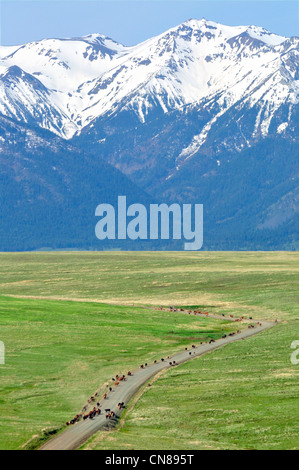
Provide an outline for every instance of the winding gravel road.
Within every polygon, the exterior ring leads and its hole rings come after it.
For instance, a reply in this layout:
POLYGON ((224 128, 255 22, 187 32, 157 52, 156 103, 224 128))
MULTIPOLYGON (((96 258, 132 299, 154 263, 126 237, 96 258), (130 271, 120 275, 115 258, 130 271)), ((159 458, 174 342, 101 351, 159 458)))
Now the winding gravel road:
MULTIPOLYGON (((91 420, 82 421, 68 428, 54 438, 43 445, 40 450, 75 450, 82 446, 91 436, 108 425, 116 424, 117 421, 110 420, 107 422, 103 409, 110 409, 119 417, 121 413, 118 409, 118 403, 123 402, 126 406, 131 399, 148 380, 163 370, 173 367, 169 363, 175 361, 177 365, 182 364, 190 360, 231 343, 245 339, 258 334, 273 327, 275 323, 263 321, 260 326, 254 321, 250 322, 255 325, 255 329, 247 329, 236 335, 218 340, 211 344, 205 344, 192 349, 175 354, 171 358, 159 363, 150 365, 143 369, 136 370, 131 377, 127 377, 125 382, 121 382, 119 386, 115 387, 112 392, 107 395, 107 399, 101 401, 101 407, 103 414, 91 420)), ((214 315, 209 315, 209 318, 214 318, 235 321, 235 319, 214 315)), ((205 316, 199 314, 197 316, 205 316)))

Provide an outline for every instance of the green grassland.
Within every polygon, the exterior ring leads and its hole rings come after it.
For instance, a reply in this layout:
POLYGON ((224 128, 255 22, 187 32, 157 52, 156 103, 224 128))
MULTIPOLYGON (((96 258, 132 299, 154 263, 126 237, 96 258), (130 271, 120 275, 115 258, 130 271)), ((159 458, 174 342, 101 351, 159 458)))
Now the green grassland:
POLYGON ((100 433, 86 445, 84 449, 121 449, 125 450, 136 449, 176 450, 243 449, 299 449, 299 419, 298 400, 299 367, 290 364, 290 345, 295 336, 299 338, 299 324, 297 323, 297 336, 285 325, 245 341, 233 344, 171 370, 167 372, 149 388, 145 387, 144 392, 132 410, 128 413, 124 422, 117 430, 107 433, 100 433))
POLYGON ((130 306, 153 305, 201 306, 213 313, 240 314, 258 319, 279 319, 278 326, 253 338, 233 344, 167 372, 147 388, 116 431, 98 433, 84 448, 111 449, 298 448, 299 396, 298 377, 299 367, 291 364, 291 343, 299 338, 298 294, 299 290, 299 253, 288 253, 56 253, 0 254, 0 339, 6 343, 8 353, 6 366, 0 368, 0 413, 1 417, 0 448, 18 448, 45 428, 59 429, 62 423, 80 409, 90 395, 108 380, 111 375, 133 368, 145 359, 149 361, 179 349, 193 338, 221 335, 223 329, 235 327, 221 322, 135 308, 130 306))
POLYGON ((102 394, 106 391, 105 386, 116 373, 126 374, 128 370, 139 367, 141 362, 150 362, 190 345, 195 341, 206 341, 210 338, 219 338, 225 332, 233 331, 236 327, 227 321, 216 322, 210 319, 200 318, 180 314, 174 318, 173 314, 130 307, 120 307, 90 303, 17 299, 0 297, 0 336, 6 347, 6 366, 0 366, 0 449, 15 449, 21 447, 34 436, 40 435, 42 430, 58 430, 70 419, 81 410, 89 397, 97 391, 102 394))
POLYGON ((173 253, 169 252, 135 253, 62 253, 0 254, 0 294, 38 297, 52 299, 94 300, 106 303, 133 304, 139 305, 150 304, 202 305, 226 307, 251 309, 268 318, 274 317, 276 312, 285 317, 293 313, 297 307, 298 293, 299 254, 295 252, 285 253, 173 253))

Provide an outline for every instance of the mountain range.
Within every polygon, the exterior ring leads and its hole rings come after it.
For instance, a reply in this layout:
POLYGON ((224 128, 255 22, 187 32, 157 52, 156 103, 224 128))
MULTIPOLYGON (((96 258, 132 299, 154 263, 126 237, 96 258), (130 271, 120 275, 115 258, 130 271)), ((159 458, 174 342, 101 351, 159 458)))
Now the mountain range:
POLYGON ((74 246, 82 248, 98 248, 91 228, 96 204, 123 194, 129 194, 137 202, 161 201, 203 203, 205 216, 205 249, 296 249, 298 245, 298 183, 299 37, 282 37, 256 26, 226 26, 204 19, 188 21, 136 46, 126 47, 100 34, 70 39, 48 39, 19 46, 0 47, 0 192, 5 202, 1 211, 0 250, 36 249, 43 246, 61 248, 74 246), (53 217, 52 232, 44 231, 45 221, 34 217, 44 210, 53 217), (81 225, 65 231, 66 219, 62 207, 67 207, 70 220, 80 220, 81 225), (14 228, 14 219, 29 230, 23 237, 14 228), (63 177, 57 177, 51 168, 58 168, 63 177), (88 231, 84 223, 87 214, 89 218, 88 231), (102 193, 96 191, 100 184, 102 193))

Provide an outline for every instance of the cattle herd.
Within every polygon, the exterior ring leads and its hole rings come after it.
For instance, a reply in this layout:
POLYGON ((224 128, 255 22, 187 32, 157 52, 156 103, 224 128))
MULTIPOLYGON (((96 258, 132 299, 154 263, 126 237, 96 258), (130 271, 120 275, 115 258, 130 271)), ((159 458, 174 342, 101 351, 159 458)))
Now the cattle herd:
MULTIPOLYGON (((92 420, 102 414, 101 405, 99 401, 98 393, 96 393, 90 397, 87 403, 83 408, 81 413, 76 415, 72 420, 66 423, 67 426, 73 425, 81 421, 92 420), (93 406, 92 410, 88 411, 89 406, 93 406)), ((171 307, 168 309, 161 307, 158 310, 174 312, 185 312, 189 314, 209 316, 209 313, 198 310, 192 311, 193 310, 178 309, 171 307)), ((119 375, 117 374, 111 379, 115 387, 119 386, 121 382, 125 382, 127 378, 133 376, 132 372, 128 371, 127 375, 119 375)), ((114 412, 107 408, 105 408, 106 420, 116 419, 120 418, 114 412)), ((240 330, 222 336, 222 339, 240 334, 240 330)), ((125 408, 124 402, 118 403, 118 408, 120 411, 125 408)), ((234 315, 230 315, 230 319, 236 321, 240 321, 244 320, 244 317, 234 319, 234 315)), ((174 360, 168 363, 171 366, 175 366, 178 364, 174 360)), ((147 363, 140 365, 140 369, 144 369, 148 367, 147 363)), ((107 391, 112 392, 113 388, 107 385, 107 391)), ((104 402, 108 397, 107 393, 104 393, 103 398, 104 402)), ((255 327, 252 323, 247 327, 250 329, 254 329, 255 327)), ((215 339, 210 339, 209 344, 215 343, 215 339)), ((189 353, 190 357, 193 353, 186 348, 184 349, 189 353)), ((196 345, 192 345, 192 350, 196 349, 196 345)), ((166 361, 164 358, 160 358, 162 363, 166 361)), ((259 321, 256 325, 263 326, 259 321)), ((159 363, 155 359, 154 364, 159 363)), ((252 316, 248 319, 252 320, 252 316)), ((226 315, 222 314, 223 318, 226 315)), ((204 344, 202 341, 200 345, 204 344)), ((167 359, 170 359, 169 355, 167 359)))
MULTIPOLYGON (((72 420, 66 423, 66 426, 74 425, 80 421, 85 421, 89 419, 92 420, 96 417, 102 414, 101 405, 98 401, 91 411, 87 412, 88 406, 96 402, 98 398, 98 393, 95 393, 95 395, 91 396, 88 401, 88 405, 84 406, 81 413, 76 415, 72 420)), ((114 412, 109 409, 105 409, 106 416, 106 420, 114 418, 118 419, 118 416, 114 412)), ((126 380, 126 376, 124 375, 120 377, 117 374, 115 378, 113 376, 112 380, 115 384, 116 387, 119 383, 126 380)), ((121 410, 126 407, 125 406, 124 402, 120 402, 122 403, 118 403, 118 409, 121 410)), ((103 396, 103 400, 107 400, 108 396, 106 392, 103 396)), ((132 372, 128 372, 128 376, 132 376, 132 372)), ((110 392, 113 390, 112 387, 108 387, 110 392)))

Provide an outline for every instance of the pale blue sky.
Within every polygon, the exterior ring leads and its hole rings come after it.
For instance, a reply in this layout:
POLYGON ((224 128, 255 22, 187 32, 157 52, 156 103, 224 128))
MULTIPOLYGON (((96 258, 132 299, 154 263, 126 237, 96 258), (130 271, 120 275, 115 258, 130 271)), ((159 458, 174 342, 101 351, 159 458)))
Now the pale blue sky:
POLYGON ((158 34, 190 18, 204 18, 230 25, 253 24, 263 26, 272 31, 285 36, 299 36, 299 0, 237 0, 229 1, 223 0, 193 1, 185 0, 181 1, 167 0, 140 0, 136 1, 118 0, 23 0, 1 0, 1 45, 14 45, 44 38, 57 37, 75 37, 97 32, 105 34, 126 45, 132 45, 158 34))

